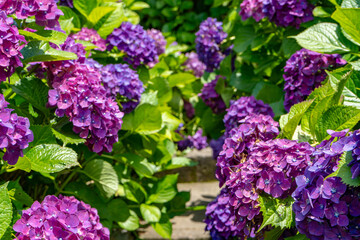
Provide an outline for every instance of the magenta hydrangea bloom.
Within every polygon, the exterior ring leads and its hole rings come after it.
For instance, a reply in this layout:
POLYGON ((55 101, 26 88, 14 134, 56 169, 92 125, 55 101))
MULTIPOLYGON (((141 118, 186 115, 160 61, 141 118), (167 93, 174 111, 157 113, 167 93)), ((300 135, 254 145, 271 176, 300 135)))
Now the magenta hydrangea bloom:
POLYGON ((336 54, 331 55, 327 54, 322 54, 318 53, 305 49, 301 49, 291 56, 291 58, 287 62, 284 68, 284 74, 283 76, 285 81, 284 88, 285 94, 285 98, 284 105, 286 110, 289 111, 292 105, 300 102, 305 100, 308 95, 316 88, 320 86, 322 82, 326 79, 327 75, 325 71, 329 69, 340 67, 346 64, 346 61, 342 59, 340 55, 336 54))
POLYGON ((45 27, 45 29, 50 29, 61 30, 59 22, 59 17, 64 13, 58 9, 57 4, 57 0, 11 0, 9 1, 2 1, 0 4, 0 10, 4 10, 7 14, 11 14, 15 13, 18 19, 26 19, 35 16, 35 20, 36 24, 40 25, 45 27))
POLYGON ((8 18, 5 12, 0 11, 0 46, 1 44, 0 53, 0 82, 4 81, 8 78, 14 73, 16 68, 23 66, 22 62, 19 60, 23 57, 20 51, 25 45, 22 43, 26 43, 24 36, 20 35, 17 28, 14 24, 14 20, 12 18, 8 18))
POLYGON ((226 109, 226 105, 221 96, 221 95, 216 92, 215 88, 219 79, 223 77, 217 76, 215 79, 208 83, 205 83, 202 89, 200 94, 197 96, 201 97, 205 104, 210 107, 215 114, 219 114, 224 112, 226 109))
POLYGON ((17 232, 16 239, 22 240, 39 239, 54 239, 73 240, 77 239, 88 240, 110 240, 110 231, 100 223, 100 219, 97 210, 88 205, 83 202, 78 200, 74 197, 47 195, 41 204, 37 201, 32 204, 31 208, 23 211, 21 218, 17 221, 13 227, 14 231, 17 232))
POLYGON ((91 151, 101 154, 103 152, 111 152, 113 144, 118 141, 118 132, 121 128, 122 120, 124 113, 120 111, 116 102, 107 96, 105 88, 101 84, 101 76, 99 72, 84 64, 79 63, 75 63, 71 70, 69 69, 62 74, 56 75, 52 83, 53 89, 49 91, 49 106, 57 107, 55 114, 60 117, 67 116, 73 124, 73 131, 81 136, 80 137, 86 139, 85 143, 91 151))
POLYGON ((257 22, 266 17, 265 12, 264 14, 263 9, 264 5, 263 4, 264 0, 245 0, 241 3, 240 8, 241 6, 240 16, 242 16, 242 20, 245 20, 251 17, 253 17, 257 22))
POLYGON ((186 53, 186 57, 188 58, 185 62, 184 64, 185 68, 186 71, 190 71, 198 78, 202 77, 206 69, 206 65, 202 62, 199 60, 198 55, 194 52, 189 52, 191 53, 186 53))
POLYGON ((28 118, 21 117, 16 114, 11 112, 14 110, 7 108, 9 103, 5 101, 4 95, 0 94, 0 149, 6 149, 3 158, 6 161, 11 165, 15 165, 17 162, 19 157, 23 155, 23 149, 27 148, 30 142, 32 142, 34 138, 32 131, 29 129, 30 125, 28 118))
POLYGON ((115 101, 117 97, 122 107, 122 111, 126 113, 132 112, 137 106, 140 102, 141 98, 141 95, 144 91, 143 83, 139 78, 138 74, 127 65, 125 64, 109 64, 102 68, 101 72, 102 76, 102 81, 109 97, 112 97, 115 101))
POLYGON ((219 67, 221 62, 225 57, 225 52, 221 48, 221 44, 227 37, 227 33, 223 32, 222 23, 213 18, 208 17, 205 21, 203 21, 200 25, 199 31, 196 34, 196 51, 200 60, 206 65, 206 71, 211 72, 219 67))
POLYGON ((105 51, 106 49, 106 40, 102 39, 96 30, 83 27, 78 33, 71 35, 71 38, 78 40, 87 41, 97 46, 98 48, 95 50, 105 51))
POLYGON ((200 129, 192 136, 184 136, 183 135, 184 139, 178 142, 177 141, 178 148, 181 152, 182 151, 188 148, 195 148, 198 150, 200 150, 205 148, 208 146, 207 141, 207 137, 205 136, 203 136, 203 131, 204 130, 200 129))
POLYGON ((273 111, 270 106, 266 104, 261 100, 257 100, 252 96, 248 97, 242 97, 235 101, 231 101, 230 103, 230 107, 226 110, 227 112, 223 119, 225 126, 226 130, 226 134, 230 132, 230 130, 239 126, 239 121, 243 119, 251 113, 267 115, 274 117, 274 115, 273 111))
POLYGON ((209 144, 212 149, 213 153, 213 158, 216 159, 219 155, 219 154, 222 150, 222 148, 226 138, 225 135, 223 135, 217 139, 212 139, 209 144))
POLYGON ((111 50, 116 46, 118 50, 123 51, 126 55, 123 59, 135 68, 142 64, 147 64, 151 62, 155 62, 158 57, 156 50, 155 40, 153 40, 143 28, 142 26, 138 25, 134 25, 128 22, 123 22, 120 27, 114 30, 107 38, 108 47, 106 49, 111 50))

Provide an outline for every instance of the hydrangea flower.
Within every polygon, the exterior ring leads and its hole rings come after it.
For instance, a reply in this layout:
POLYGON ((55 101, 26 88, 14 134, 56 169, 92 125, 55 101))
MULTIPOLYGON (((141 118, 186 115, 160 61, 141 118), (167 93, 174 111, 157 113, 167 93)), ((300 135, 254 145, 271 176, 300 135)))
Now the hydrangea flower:
POLYGON ((95 50, 105 51, 106 49, 106 40, 102 39, 96 30, 83 27, 78 33, 71 35, 71 38, 78 40, 87 41, 97 46, 98 48, 95 50))
POLYGON ((24 36, 20 35, 17 28, 14 24, 14 20, 12 18, 8 18, 5 12, 0 11, 0 46, 1 44, 0 53, 0 82, 4 81, 8 78, 14 73, 16 68, 23 66, 22 62, 19 59, 23 57, 20 51, 25 45, 21 43, 26 43, 24 36))
POLYGON ((184 99, 183 102, 184 100, 184 108, 186 115, 189 119, 193 119, 195 115, 195 110, 192 104, 188 101, 184 99))
POLYGON ((253 17, 257 22, 264 18, 268 17, 271 22, 273 22, 279 26, 286 27, 291 26, 299 28, 301 23, 307 22, 313 20, 312 11, 314 7, 305 0, 245 0, 240 5, 241 9, 240 14, 243 20, 253 17))
POLYGON ((166 41, 161 31, 160 31, 156 29, 149 29, 148 28, 147 33, 155 42, 155 44, 157 55, 161 55, 161 54, 165 53, 166 47, 167 42, 166 41))
POLYGON ((184 137, 184 139, 178 142, 177 141, 178 148, 181 152, 182 151, 188 148, 195 148, 198 150, 200 150, 205 148, 208 146, 207 141, 207 137, 205 136, 203 136, 203 131, 204 130, 200 129, 192 136, 188 136, 184 137))
POLYGON ((345 65, 346 61, 342 59, 340 55, 336 54, 331 55, 327 54, 322 54, 318 53, 305 49, 301 49, 291 56, 291 57, 287 62, 284 68, 284 74, 283 76, 285 81, 284 88, 285 94, 285 98, 284 105, 286 110, 289 111, 292 105, 300 102, 305 100, 308 95, 316 88, 320 86, 322 82, 326 79, 327 75, 325 70, 339 67, 345 65))
POLYGON ((15 0, 11 0, 9 1, 2 1, 0 4, 0 10, 5 11, 7 15, 15 13, 18 20, 19 19, 26 19, 30 17, 35 16, 35 21, 37 25, 43 26, 47 29, 61 30, 59 22, 59 16, 63 15, 62 11, 58 9, 57 4, 57 0, 21 0, 23 1, 15 0))
POLYGON ((201 97, 205 104, 210 107, 215 114, 219 114, 224 112, 226 109, 226 105, 221 96, 221 95, 216 92, 215 88, 219 79, 223 77, 217 76, 215 79, 208 83, 205 83, 198 96, 201 97))
POLYGON ((353 139, 356 143, 352 152, 353 159, 349 164, 351 167, 352 178, 354 179, 360 176, 360 131, 358 130, 353 133, 353 139))
POLYGON ((223 135, 217 139, 212 139, 209 144, 213 151, 213 158, 216 159, 217 159, 217 158, 219 154, 222 150, 222 148, 226 138, 225 135, 223 135))
POLYGON ((116 99, 117 97, 122 107, 122 111, 126 113, 133 111, 140 102, 141 98, 141 95, 144 91, 143 83, 139 78, 138 74, 127 65, 125 64, 109 64, 102 68, 101 72, 102 76, 102 81, 109 97, 116 99))
POLYGON ((47 195, 41 204, 37 201, 32 204, 31 208, 23 211, 21 218, 17 221, 13 227, 14 231, 17 232, 16 239, 22 240, 37 239, 61 239, 106 240, 110 240, 110 231, 101 224, 97 210, 88 205, 83 202, 78 200, 74 197, 47 195))
POLYGON ((123 112, 120 112, 119 108, 116 102, 110 98, 106 96, 106 90, 101 84, 101 77, 100 73, 87 65, 76 62, 74 66, 63 74, 56 75, 52 83, 52 88, 49 92, 49 106, 57 108, 55 112, 58 117, 67 116, 73 124, 73 131, 81 136, 80 137, 86 139, 85 143, 91 151, 98 153, 107 152, 111 152, 113 144, 118 141, 118 132, 121 128, 122 122, 123 112))
POLYGON ((222 23, 213 18, 209 18, 204 21, 200 24, 200 28, 196 35, 196 51, 200 60, 206 65, 206 71, 211 72, 219 67, 221 62, 225 57, 225 52, 221 48, 221 44, 227 37, 227 33, 223 32, 222 23))
POLYGON ((266 104, 261 100, 257 100, 252 96, 248 97, 242 97, 235 101, 231 101, 230 103, 230 107, 226 110, 227 112, 223 120, 225 125, 226 131, 226 135, 232 129, 237 127, 238 125, 239 127, 239 121, 243 119, 251 113, 267 115, 274 117, 274 115, 273 111, 270 106, 266 104))
POLYGON ((108 47, 106 49, 111 50, 116 46, 118 50, 123 51, 126 55, 123 59, 135 68, 142 64, 147 64, 151 62, 155 62, 158 57, 156 50, 155 40, 153 40, 143 28, 142 26, 138 25, 134 25, 128 22, 123 22, 120 27, 114 30, 107 38, 108 47))
POLYGON ((185 62, 184 64, 186 72, 187 71, 192 71, 195 76, 195 77, 199 78, 202 77, 206 69, 206 65, 202 62, 199 60, 198 55, 194 52, 189 52, 191 53, 186 53, 186 57, 188 58, 185 62))
POLYGON ((32 142, 34 138, 32 131, 29 129, 30 123, 28 119, 23 117, 18 116, 16 113, 12 113, 13 110, 8 108, 7 107, 9 103, 5 101, 4 95, 0 94, 0 149, 6 149, 3 158, 6 161, 11 165, 15 165, 17 162, 19 157, 23 155, 23 149, 27 148, 30 142, 32 142))

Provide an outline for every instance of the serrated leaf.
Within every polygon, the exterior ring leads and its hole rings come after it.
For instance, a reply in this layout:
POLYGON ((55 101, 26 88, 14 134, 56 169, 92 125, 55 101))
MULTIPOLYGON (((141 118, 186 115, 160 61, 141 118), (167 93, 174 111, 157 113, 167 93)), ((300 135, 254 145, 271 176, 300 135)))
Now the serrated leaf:
POLYGON ((92 10, 92 11, 88 17, 88 20, 94 25, 102 18, 106 16, 106 15, 110 15, 116 8, 115 7, 111 7, 99 6, 92 10))
POLYGON ((352 51, 356 46, 343 36, 340 28, 337 24, 333 23, 320 23, 312 26, 296 36, 295 37, 299 45, 303 47, 310 50, 322 53, 344 53, 352 51))
POLYGON ((159 208, 155 206, 152 205, 142 204, 140 206, 140 211, 145 221, 149 223, 156 222, 158 222, 159 221, 161 217, 161 213, 159 208))
POLYGON ((32 32, 24 30, 19 29, 19 33, 24 36, 29 37, 35 40, 51 42, 58 45, 64 43, 67 37, 66 34, 63 33, 58 31, 52 30, 39 30, 35 32, 32 32))
POLYGON ((56 140, 51 130, 51 127, 48 125, 31 125, 30 128, 32 131, 34 135, 34 139, 29 145, 30 147, 35 146, 42 144, 56 144, 56 140))
POLYGON ((116 3, 106 2, 101 5, 101 6, 106 7, 111 7, 116 9, 110 14, 106 15, 98 21, 94 27, 94 28, 102 38, 106 38, 108 35, 112 33, 114 29, 119 27, 124 20, 125 16, 124 12, 125 12, 123 3, 116 3))
POLYGON ((51 130, 55 137, 60 140, 64 143, 64 145, 70 144, 74 144, 77 145, 85 142, 86 140, 82 138, 81 138, 72 131, 66 131, 66 129, 56 130, 58 129, 51 128, 51 130))
POLYGON ((95 184, 99 189, 104 196, 108 198, 112 196, 117 192, 119 183, 118 177, 112 165, 104 160, 97 159, 95 160, 90 161, 92 162, 87 163, 83 172, 84 173, 95 182, 95 184))
POLYGON ((359 20, 360 9, 341 8, 337 8, 335 12, 333 13, 332 18, 337 21, 345 32, 354 40, 359 44, 360 42, 360 18, 359 20))
POLYGON ((353 187, 357 187, 360 186, 360 177, 356 177, 355 179, 352 178, 351 167, 347 165, 353 160, 352 153, 353 152, 350 151, 343 153, 338 164, 338 169, 334 172, 326 177, 326 178, 333 177, 340 177, 343 183, 353 187))
POLYGON ((175 197, 177 193, 177 189, 176 186, 178 177, 177 173, 172 175, 168 175, 163 178, 156 183, 156 189, 154 193, 150 195, 146 203, 148 204, 153 203, 165 203, 171 200, 175 197))
POLYGON ((25 157, 20 157, 18 163, 14 166, 17 168, 28 172, 31 170, 38 172, 48 173, 52 173, 59 172, 65 169, 73 167, 79 165, 77 161, 77 153, 73 149, 64 147, 54 144, 42 144, 36 146, 28 151, 24 156, 25 157))
POLYGON ((263 214, 263 222, 261 226, 258 231, 260 231, 266 226, 270 225, 274 227, 279 227, 282 229, 291 227, 293 220, 293 215, 292 206, 293 200, 291 197, 287 199, 276 199, 269 196, 267 197, 259 197, 260 205, 260 209, 263 214))
POLYGON ((343 0, 341 4, 341 8, 360 8, 360 2, 357 0, 343 0))
POLYGON ((8 183, 3 183, 5 184, 0 185, 0 210, 1 208, 0 215, 0 238, 2 238, 4 234, 5 234, 11 223, 12 219, 12 213, 13 213, 12 209, 12 205, 8 192, 7 187, 8 183))
POLYGON ((89 16, 93 9, 98 5, 98 1, 96 0, 73 0, 73 4, 75 9, 77 10, 86 17, 89 16))
POLYGON ((136 213, 132 210, 130 210, 130 216, 125 220, 127 221, 121 222, 117 222, 120 227, 126 230, 130 231, 134 231, 139 228, 140 224, 139 223, 139 219, 136 213))

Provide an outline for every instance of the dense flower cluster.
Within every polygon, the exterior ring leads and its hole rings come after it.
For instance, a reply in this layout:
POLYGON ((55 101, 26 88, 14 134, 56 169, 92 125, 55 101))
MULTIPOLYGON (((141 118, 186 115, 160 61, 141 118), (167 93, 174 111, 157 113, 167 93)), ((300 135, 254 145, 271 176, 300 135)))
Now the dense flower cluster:
POLYGON ((186 72, 187 71, 192 71, 194 75, 198 78, 202 77, 206 69, 206 65, 202 62, 199 60, 198 55, 194 52, 189 52, 191 53, 186 53, 186 57, 188 58, 185 62, 184 64, 186 72))
POLYGON ((108 96, 113 98, 115 101, 117 97, 121 104, 123 112, 128 113, 134 110, 140 102, 141 98, 141 95, 144 91, 143 83, 139 79, 139 75, 126 64, 109 64, 102 68, 101 72, 102 76, 102 80, 108 96))
POLYGON ((107 38, 108 50, 112 50, 116 46, 118 50, 123 51, 126 55, 124 58, 124 60, 135 67, 135 68, 142 64, 147 64, 151 62, 155 62, 158 57, 156 50, 156 46, 155 42, 140 25, 134 25, 128 22, 123 22, 120 27, 114 30, 107 38))
POLYGON ((102 39, 95 29, 90 29, 83 27, 78 33, 71 35, 72 38, 76 40, 88 41, 89 42, 97 46, 98 48, 95 50, 105 51, 106 49, 106 40, 102 39))
POLYGON ((213 153, 213 158, 216 159, 217 159, 217 158, 219 154, 222 150, 222 147, 224 143, 226 138, 225 135, 223 135, 217 139, 212 139, 209 144, 212 149, 213 153))
POLYGON ((99 72, 84 64, 76 62, 71 71, 66 71, 62 74, 56 75, 52 83, 53 89, 49 91, 49 106, 57 106, 56 115, 60 117, 66 115, 73 124, 73 131, 79 134, 81 138, 86 139, 86 145, 94 152, 98 153, 107 152, 111 152, 113 144, 118 141, 118 132, 121 127, 123 114, 120 110, 116 102, 106 96, 106 90, 101 84, 101 76, 99 72))
POLYGON ((225 57, 225 52, 221 48, 221 43, 226 39, 227 35, 223 30, 222 26, 222 22, 218 22, 215 18, 208 18, 200 24, 200 28, 196 35, 196 51, 200 60, 206 65, 206 70, 210 72, 219 67, 221 62, 225 57))
POLYGON ((226 105, 221 96, 221 95, 216 92, 215 88, 220 77, 222 76, 217 76, 215 79, 208 83, 205 83, 199 95, 207 106, 209 106, 215 114, 219 114, 224 112, 226 109, 226 105))
POLYGON ((148 28, 147 33, 155 42, 155 44, 157 55, 161 55, 161 54, 165 53, 166 45, 167 43, 161 31, 160 31, 156 29, 149 29, 148 28))
POLYGON ((11 165, 13 165, 17 163, 19 157, 24 155, 22 149, 28 148, 29 142, 33 141, 34 137, 32 131, 28 128, 30 127, 30 123, 28 119, 23 117, 18 116, 16 113, 12 113, 13 110, 8 108, 7 107, 9 103, 5 101, 4 95, 0 94, 0 149, 6 149, 3 158, 6 161, 11 165))
POLYGON ((322 142, 316 149, 312 165, 306 168, 304 174, 296 177, 297 188, 292 195, 295 200, 293 207, 295 215, 296 226, 300 233, 305 234, 310 240, 337 239, 345 239, 350 240, 360 236, 359 228, 360 218, 360 200, 359 202, 360 193, 358 189, 349 188, 343 183, 339 177, 325 177, 337 169, 341 154, 345 151, 351 150, 355 146, 352 136, 346 137, 346 131, 337 132, 329 131, 331 138, 322 142))
POLYGON ((318 53, 305 49, 301 49, 291 56, 291 57, 287 62, 284 68, 284 75, 283 75, 285 82, 284 88, 285 92, 285 99, 284 104, 287 111, 291 108, 291 106, 302 101, 316 88, 320 86, 322 82, 326 79, 327 74, 326 74, 325 70, 331 68, 336 68, 345 65, 346 61, 342 59, 340 55, 336 54, 331 55, 327 54, 322 54, 318 53))
POLYGON ((53 29, 60 30, 59 17, 63 15, 62 11, 58 9, 57 4, 58 0, 10 0, 6 1, 0 1, 0 10, 5 11, 7 15, 16 13, 17 19, 26 19, 30 17, 35 16, 35 20, 38 25, 46 27, 48 29, 53 29))
POLYGON ((200 150, 207 147, 208 146, 207 141, 207 137, 205 136, 203 136, 203 131, 204 130, 200 129, 192 136, 188 136, 184 137, 184 139, 178 142, 177 141, 178 148, 181 152, 182 151, 188 148, 195 148, 199 150, 200 150))
POLYGON ((8 18, 4 12, 0 10, 0 26, 1 24, 0 33, 0 46, 1 44, 0 53, 0 82, 4 81, 12 75, 15 71, 16 67, 23 66, 22 62, 20 60, 22 57, 20 50, 25 46, 20 44, 26 42, 24 37, 19 34, 17 27, 13 24, 14 22, 12 18, 8 18))
POLYGON ((271 22, 273 22, 279 26, 285 27, 290 26, 299 27, 301 23, 313 20, 312 11, 314 7, 305 0, 246 0, 242 2, 240 14, 243 20, 245 20, 250 17, 253 17, 257 22, 266 17, 268 17, 271 22))
POLYGON ((354 148, 352 152, 353 159, 349 164, 351 167, 352 178, 354 179, 360 176, 360 131, 358 130, 354 132, 352 136, 355 143, 353 147, 354 148))
POLYGON ((274 117, 274 115, 273 111, 269 105, 265 104, 261 100, 257 100, 252 96, 248 97, 242 97, 235 101, 231 101, 230 103, 230 107, 226 110, 227 112, 223 119, 225 126, 226 130, 226 134, 228 134, 229 133, 231 129, 235 128, 239 125, 239 121, 246 117, 247 116, 251 113, 267 115, 274 117))
POLYGON ((71 197, 61 196, 57 197, 53 195, 47 195, 42 203, 34 202, 30 208, 23 211, 22 216, 15 224, 12 228, 17 232, 16 239, 20 240, 39 239, 65 239, 102 240, 110 240, 110 234, 109 230, 101 225, 97 210, 72 196, 71 197))

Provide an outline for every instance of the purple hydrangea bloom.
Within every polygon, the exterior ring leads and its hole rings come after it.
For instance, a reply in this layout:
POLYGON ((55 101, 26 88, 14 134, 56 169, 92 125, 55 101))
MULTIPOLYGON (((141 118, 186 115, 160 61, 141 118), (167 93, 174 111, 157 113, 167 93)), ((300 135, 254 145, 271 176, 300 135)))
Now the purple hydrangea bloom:
POLYGON ((353 133, 353 139, 356 143, 356 144, 352 152, 353 159, 349 164, 351 167, 352 178, 354 179, 360 176, 360 131, 358 130, 353 133))
POLYGON ((123 51, 126 55, 124 58, 124 60, 136 68, 137 67, 142 64, 147 64, 151 62, 155 62, 158 57, 156 50, 156 46, 155 42, 140 25, 134 25, 128 22, 123 22, 120 27, 114 30, 107 38, 108 47, 106 49, 111 50, 116 46, 118 50, 123 51))
POLYGON ((185 62, 184 64, 186 72, 187 71, 192 71, 194 75, 198 78, 202 77, 206 69, 206 65, 202 62, 199 60, 198 55, 194 52, 189 52, 191 53, 186 53, 186 57, 188 58, 185 62))
POLYGON ((127 113, 133 111, 140 102, 141 98, 141 95, 144 91, 143 83, 139 79, 139 75, 126 64, 109 64, 104 67, 101 71, 103 83, 109 97, 111 97, 115 99, 118 98, 124 112, 127 113))
POLYGON ((17 232, 16 239, 22 240, 39 239, 64 239, 102 240, 110 240, 110 234, 109 230, 101 225, 97 210, 72 196, 71 197, 61 196, 57 197, 53 195, 47 195, 42 203, 34 202, 30 208, 23 211, 21 218, 17 221, 13 227, 14 231, 17 232))
POLYGON ((181 152, 182 151, 188 148, 195 148, 198 150, 200 150, 205 148, 208 146, 207 141, 207 137, 202 135, 204 130, 200 129, 192 136, 185 136, 184 139, 178 142, 177 141, 178 148, 181 152))
POLYGON ((253 17, 257 22, 266 17, 265 12, 264 14, 263 9, 264 5, 263 4, 264 0, 245 0, 241 3, 240 8, 241 6, 240 16, 242 16, 242 20, 245 20, 251 17, 253 17))
POLYGON ((19 60, 23 57, 20 51, 25 45, 21 43, 26 43, 24 36, 20 35, 17 28, 14 24, 14 20, 12 18, 8 18, 4 11, 0 11, 0 46, 1 44, 0 52, 0 82, 4 81, 8 78, 14 73, 16 68, 23 66, 22 62, 19 60))
POLYGON ((11 165, 15 165, 17 162, 19 157, 23 155, 23 149, 27 148, 30 142, 32 142, 34 138, 32 131, 29 129, 30 123, 28 119, 23 117, 18 116, 16 113, 12 113, 13 110, 8 108, 7 107, 9 103, 5 101, 4 95, 0 94, 0 149, 6 149, 3 158, 6 161, 11 165))
POLYGON ((224 143, 226 138, 225 135, 223 135, 217 139, 212 139, 209 144, 213 151, 213 158, 216 159, 220 155, 218 154, 222 151, 223 145, 224 143))
POLYGON ((211 72, 219 67, 221 62, 225 57, 225 52, 221 48, 221 44, 227 37, 227 33, 223 32, 222 23, 213 18, 208 18, 200 24, 200 28, 196 35, 196 51, 200 60, 206 65, 206 71, 211 72))
POLYGON ((161 54, 165 53, 166 47, 167 42, 166 41, 161 31, 160 31, 156 29, 149 29, 148 28, 147 33, 155 42, 155 44, 157 55, 161 55, 161 54))
POLYGON ((257 100, 252 96, 248 97, 242 97, 235 101, 231 101, 230 103, 230 107, 226 110, 227 112, 225 116, 224 117, 224 122, 226 130, 226 134, 230 132, 230 130, 239 126, 239 121, 243 119, 251 113, 267 115, 274 117, 274 115, 273 111, 270 106, 266 104, 261 100, 257 100))
POLYGON ((4 1, 0 2, 0 10, 4 11, 8 14, 16 13, 17 19, 26 19, 30 17, 35 16, 35 20, 36 24, 40 25, 45 27, 45 29, 50 29, 61 30, 59 22, 59 16, 63 15, 62 11, 58 9, 57 4, 57 0, 11 0, 9 1, 4 1))
POLYGON ((186 115, 189 119, 193 119, 195 115, 195 110, 192 104, 188 101, 184 99, 183 102, 184 100, 184 108, 186 115))
POLYGON ((205 83, 202 89, 200 94, 197 96, 201 97, 205 104, 210 107, 215 114, 219 114, 224 112, 226 109, 226 105, 221 96, 221 95, 216 92, 215 88, 219 79, 223 77, 217 76, 215 79, 208 83, 205 83))
POLYGON ((346 61, 342 59, 340 55, 336 54, 331 55, 327 54, 322 54, 318 53, 305 49, 301 49, 291 56, 291 57, 287 62, 284 68, 284 75, 283 75, 285 82, 284 88, 285 94, 285 98, 284 105, 286 110, 289 111, 292 105, 300 102, 305 100, 308 95, 316 88, 320 86, 322 82, 326 79, 327 75, 325 70, 342 66, 346 64, 346 61))
POLYGON ((51 86, 55 89, 49 90, 49 106, 57 107, 55 114, 60 117, 67 116, 73 124, 73 131, 79 134, 81 138, 87 139, 85 143, 91 151, 98 153, 107 152, 111 152, 113 144, 118 141, 118 132, 121 128, 122 122, 123 112, 120 112, 118 105, 113 99, 107 97, 105 88, 101 84, 101 77, 100 73, 87 65, 76 62, 72 67, 64 70, 63 73, 55 76, 51 86))
POLYGON ((83 27, 78 33, 71 35, 71 38, 78 40, 87 41, 97 46, 98 48, 95 50, 105 51, 106 49, 106 40, 102 39, 96 30, 83 27))

